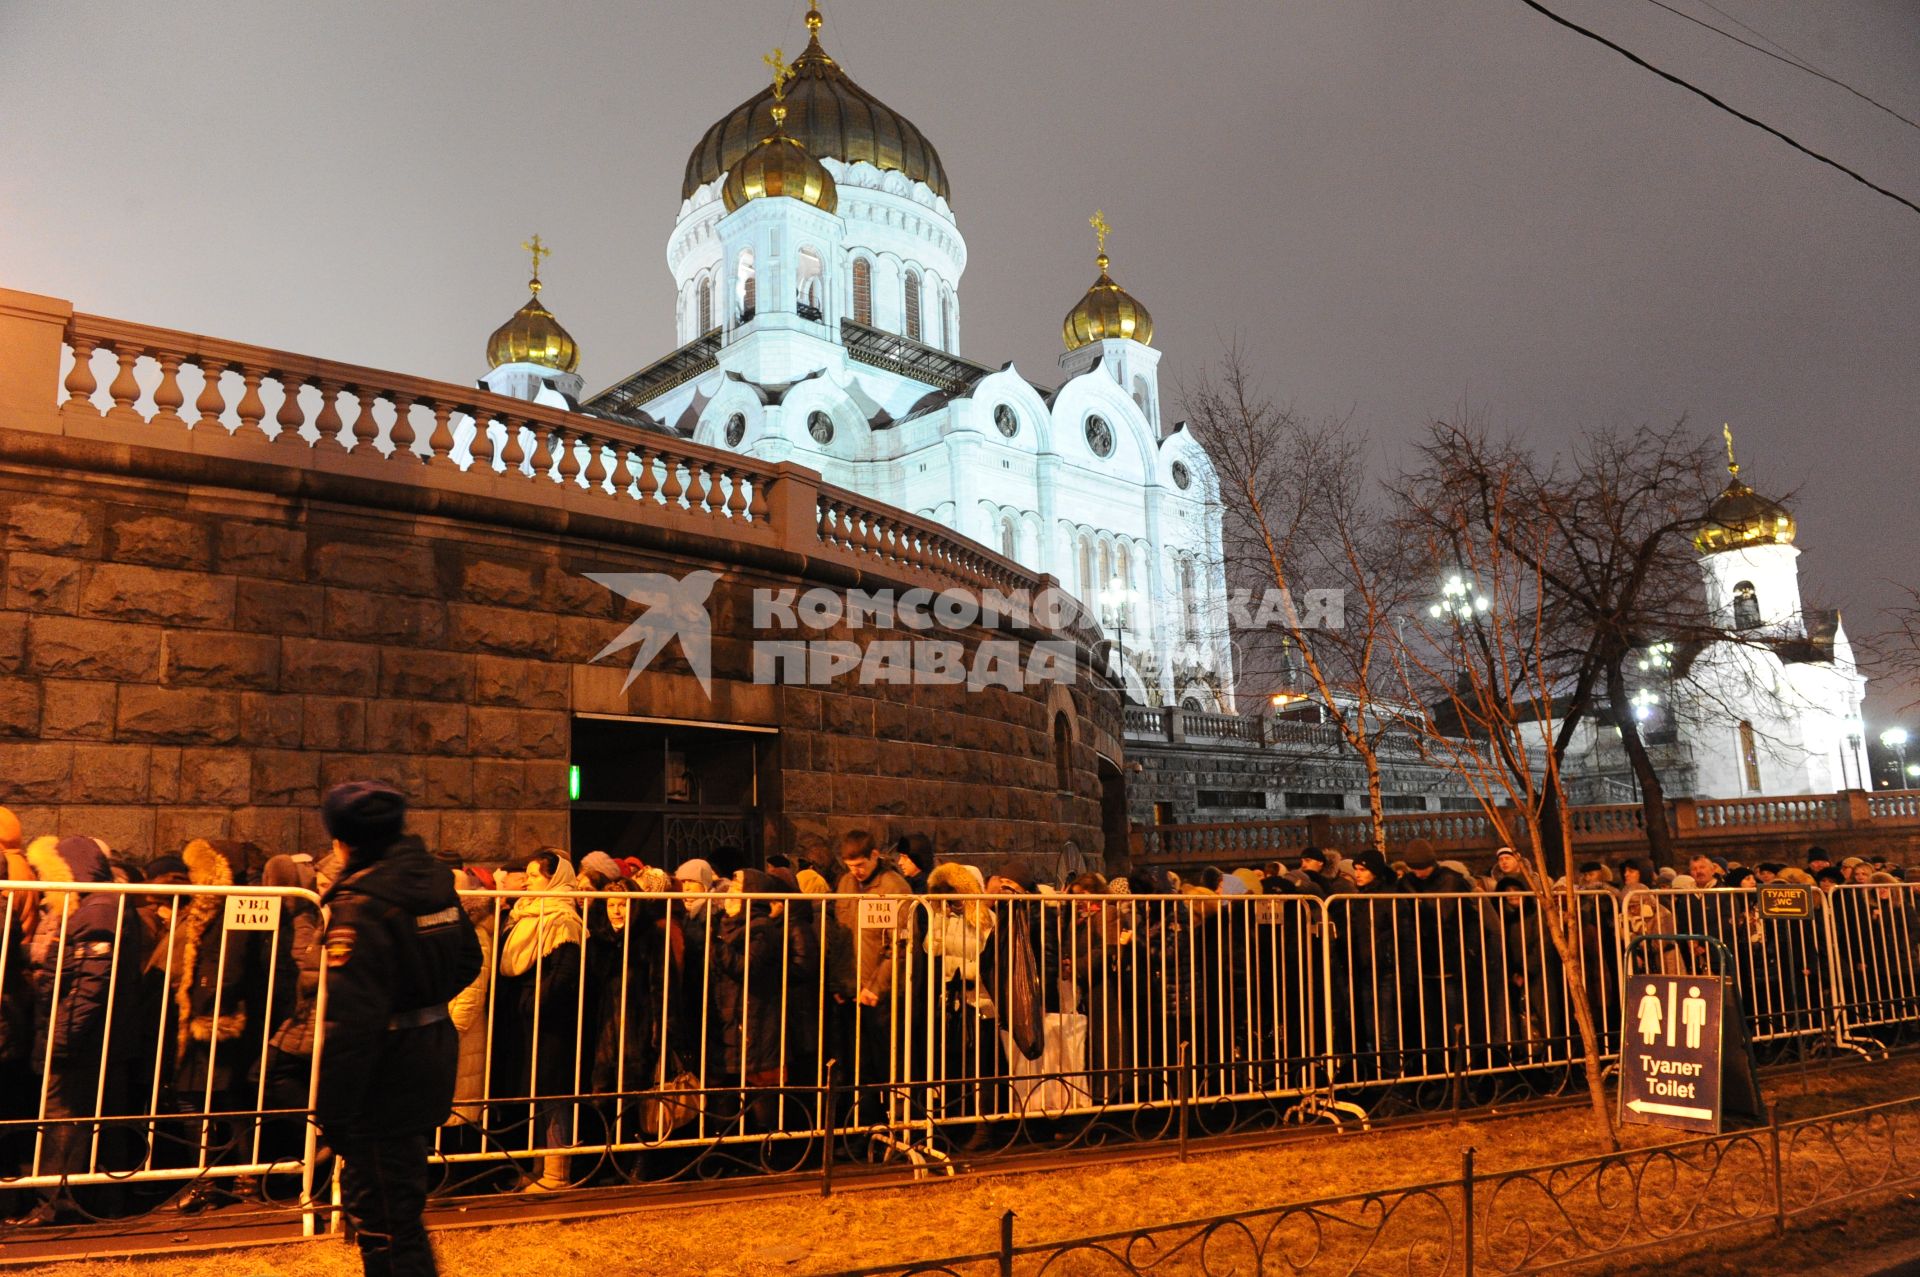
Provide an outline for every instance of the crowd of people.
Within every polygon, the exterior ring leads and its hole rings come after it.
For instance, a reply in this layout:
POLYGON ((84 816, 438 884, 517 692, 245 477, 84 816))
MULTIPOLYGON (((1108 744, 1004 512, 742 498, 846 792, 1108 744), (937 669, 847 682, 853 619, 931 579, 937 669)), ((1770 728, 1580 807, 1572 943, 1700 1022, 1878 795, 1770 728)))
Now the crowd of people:
MULTIPOLYGON (((669 866, 550 847, 491 863, 440 857, 480 938, 482 970, 446 1007, 460 1042, 453 1114, 438 1142, 444 1154, 518 1153, 519 1187, 541 1192, 578 1181, 569 1148, 875 1123, 896 1105, 969 1134, 1037 1111, 1195 1095, 1259 1095, 1336 1082, 1371 1088, 1476 1070, 1564 1064, 1577 1058, 1565 957, 1546 934, 1529 859, 1503 848, 1481 874, 1415 840, 1397 858, 1312 848, 1259 866, 1047 876, 1024 858, 983 866, 937 858, 923 834, 880 842, 858 830, 749 862, 737 847, 669 866)), ((141 1167, 237 1165, 300 1157, 316 1044, 315 1005, 329 957, 328 925, 313 901, 342 871, 338 854, 272 854, 244 840, 203 840, 137 865, 88 836, 23 838, 18 820, 0 808, 7 889, 0 947, 0 1178, 141 1167), (267 926, 236 929, 217 894, 85 890, 110 882, 176 887, 290 887, 267 926)), ((1631 860, 1578 866, 1578 922, 1587 1001, 1604 1033, 1615 1032, 1621 968, 1730 962, 1757 1034, 1817 1028, 1842 1001, 1884 1018, 1913 1018, 1915 928, 1896 867, 1810 849, 1805 865, 1723 863, 1696 855, 1681 873, 1631 860), (1750 895, 1705 890, 1768 883, 1808 885, 1817 902, 1844 883, 1870 887, 1802 920, 1762 917, 1750 895)), ((174 1203, 196 1211, 245 1186, 207 1177, 174 1203)), ((22 1222, 52 1220, 62 1204, 36 1194, 22 1222)))

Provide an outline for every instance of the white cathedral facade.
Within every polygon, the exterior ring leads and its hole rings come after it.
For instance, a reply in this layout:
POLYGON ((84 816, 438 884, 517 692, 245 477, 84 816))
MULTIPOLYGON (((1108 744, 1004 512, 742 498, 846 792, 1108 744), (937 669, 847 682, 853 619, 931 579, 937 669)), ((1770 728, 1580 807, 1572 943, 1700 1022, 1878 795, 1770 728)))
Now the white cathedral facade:
POLYGON ((1066 316, 1058 385, 1036 384, 1008 363, 991 367, 960 355, 961 288, 968 255, 939 155, 914 125, 861 89, 822 48, 817 9, 807 15, 811 42, 789 70, 710 127, 687 165, 679 216, 666 245, 679 347, 605 390, 583 400, 576 346, 536 295, 489 342, 489 388, 651 428, 772 463, 792 462, 818 471, 827 482, 939 522, 1032 571, 1052 575, 1088 608, 1118 649, 1129 700, 1215 711, 1234 709, 1217 483, 1208 457, 1185 429, 1164 419, 1150 314, 1108 276, 1102 223, 1098 279, 1066 316))

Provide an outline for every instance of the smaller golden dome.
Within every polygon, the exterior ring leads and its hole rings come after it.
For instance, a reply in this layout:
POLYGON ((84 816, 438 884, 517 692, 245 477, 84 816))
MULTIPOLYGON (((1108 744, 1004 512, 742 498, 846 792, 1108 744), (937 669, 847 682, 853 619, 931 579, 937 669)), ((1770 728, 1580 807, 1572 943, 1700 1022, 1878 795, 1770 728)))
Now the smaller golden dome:
POLYGON ((1129 339, 1151 345, 1153 326, 1150 314, 1143 304, 1113 281, 1108 273, 1109 258, 1103 252, 1097 259, 1100 275, 1084 296, 1068 313, 1063 322, 1063 336, 1068 351, 1105 339, 1129 339))
POLYGON ((1796 522, 1783 505, 1754 491, 1735 477, 1710 506, 1694 537, 1695 548, 1704 554, 1765 544, 1792 544, 1797 530, 1796 522))
POLYGON ((488 340, 487 353, 490 368, 517 362, 532 363, 568 373, 576 371, 579 361, 579 350, 574 340, 540 301, 539 295, 543 286, 539 276, 541 259, 551 253, 537 234, 522 246, 532 254, 533 271, 529 281, 530 299, 508 321, 495 330, 488 340))
POLYGON ((1693 539, 1696 548, 1702 555, 1754 545, 1774 544, 1787 545, 1794 541, 1797 529, 1794 519, 1782 504, 1758 494, 1739 479, 1740 466, 1735 458, 1733 434, 1729 425, 1723 425, 1730 483, 1710 505, 1693 539))
POLYGON ((799 142, 785 133, 785 106, 774 107, 774 130, 731 168, 721 192, 724 205, 730 214, 751 200, 766 197, 791 197, 832 213, 837 210, 837 189, 830 172, 799 142))

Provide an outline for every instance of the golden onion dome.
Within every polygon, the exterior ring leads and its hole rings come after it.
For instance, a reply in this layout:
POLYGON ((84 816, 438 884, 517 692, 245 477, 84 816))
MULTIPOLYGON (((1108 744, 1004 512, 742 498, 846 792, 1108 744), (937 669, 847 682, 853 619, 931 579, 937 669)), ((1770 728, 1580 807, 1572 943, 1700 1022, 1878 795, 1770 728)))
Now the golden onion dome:
MULTIPOLYGON (((946 174, 936 150, 913 124, 857 86, 823 49, 818 38, 821 20, 816 8, 806 15, 812 39, 803 54, 792 64, 793 77, 785 88, 786 132, 810 157, 830 157, 850 164, 863 161, 923 183, 943 198, 951 198, 946 174)), ((712 125, 689 156, 683 183, 683 200, 737 165, 776 131, 771 117, 777 94, 769 85, 712 125)))
POLYGON ((1109 259, 1103 251, 1097 258, 1100 275, 1084 296, 1067 314, 1063 322, 1063 336, 1068 351, 1102 340, 1124 338, 1151 345, 1153 326, 1150 314, 1143 304, 1113 281, 1108 272, 1109 259))
POLYGON ((804 146, 783 130, 786 108, 777 105, 772 111, 775 130, 730 168, 721 195, 729 214, 751 200, 766 197, 787 197, 799 199, 832 214, 838 207, 837 189, 831 174, 804 146))
POLYGON ((531 363, 570 373, 576 371, 579 361, 579 350, 574 340, 540 301, 538 294, 541 286, 536 278, 529 283, 534 295, 489 337, 487 352, 490 367, 517 362, 531 363))
POLYGON ((1797 530, 1796 521, 1782 504, 1755 492, 1736 477, 1711 504, 1694 537, 1695 547, 1704 554, 1762 544, 1792 544, 1797 530))
POLYGON ((1693 538, 1696 549, 1703 554, 1766 544, 1791 545, 1797 532, 1796 522, 1784 505, 1757 493, 1739 479, 1740 467, 1735 458, 1731 426, 1723 425, 1728 458, 1729 484, 1711 503, 1693 538))

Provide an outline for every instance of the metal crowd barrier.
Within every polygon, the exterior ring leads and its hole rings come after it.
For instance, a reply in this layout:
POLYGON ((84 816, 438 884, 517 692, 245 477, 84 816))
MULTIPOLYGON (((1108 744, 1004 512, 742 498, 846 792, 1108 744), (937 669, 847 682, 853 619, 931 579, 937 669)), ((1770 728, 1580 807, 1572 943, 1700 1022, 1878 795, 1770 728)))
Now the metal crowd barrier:
MULTIPOLYGON (((937 1170, 962 1146, 1059 1138, 1103 1120, 1143 1139, 1186 1130, 1187 1115, 1261 1106, 1299 1120, 1414 1091, 1548 1076, 1566 1085, 1583 1063, 1571 988, 1538 901, 1527 894, 821 896, 500 891, 461 892, 487 958, 478 980, 449 1006, 462 1046, 454 1112, 434 1143, 446 1193, 647 1179, 830 1168, 836 1159, 906 1159, 937 1170)), ((112 1214, 193 1180, 254 1189, 276 1177, 312 1232, 319 1151, 311 1115, 323 1045, 325 962, 298 962, 293 935, 318 923, 318 897, 300 889, 0 883, 0 1103, 0 1187, 72 1194, 89 1213, 112 1214), (68 943, 74 899, 92 893, 114 899, 113 924, 107 965, 97 1047, 59 1055, 44 1026, 93 1009, 103 972, 69 967, 103 957, 68 943), (42 895, 37 929, 28 939, 18 911, 27 891, 42 895)), ((1690 933, 1724 942, 1756 1042, 1878 1048, 1920 1020, 1919 898, 1905 885, 1848 887, 1817 894, 1810 919, 1762 919, 1752 890, 1576 894, 1577 951, 1604 1058, 1615 1056, 1623 984, 1640 970, 1709 970, 1705 955, 1682 943, 1627 946, 1636 935, 1690 933)))
POLYGON ((158 1204, 192 1181, 232 1194, 245 1178, 248 1194, 271 1202, 277 1195, 267 1177, 298 1177, 285 1203, 301 1210, 303 1233, 316 1230, 313 1191, 317 1147, 312 1112, 319 1076, 311 1064, 323 1044, 326 994, 325 963, 313 962, 304 978, 291 950, 296 918, 319 919, 319 896, 300 888, 0 881, 0 1186, 55 1197, 84 1216, 117 1215, 137 1204, 158 1204), (112 900, 109 929, 80 923, 80 901, 90 895, 112 900), (28 916, 22 903, 37 895, 38 910, 28 916))

